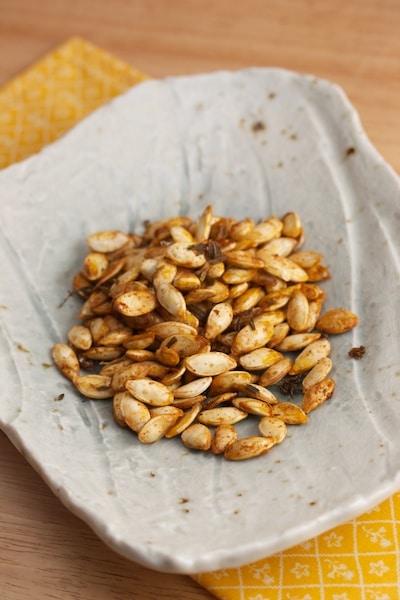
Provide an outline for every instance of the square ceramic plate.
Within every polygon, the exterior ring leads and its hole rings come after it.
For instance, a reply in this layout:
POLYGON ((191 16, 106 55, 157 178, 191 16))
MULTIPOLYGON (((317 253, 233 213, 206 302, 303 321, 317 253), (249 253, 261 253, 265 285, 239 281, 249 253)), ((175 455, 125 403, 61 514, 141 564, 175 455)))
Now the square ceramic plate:
POLYGON ((277 69, 254 69, 144 82, 93 114, 58 142, 33 157, 0 173, 1 345, 1 375, 0 426, 66 506, 83 519, 116 551, 153 569, 186 573, 237 566, 263 557, 314 536, 372 507, 400 487, 400 322, 398 315, 400 212, 400 180, 369 143, 356 114, 341 90, 327 82, 277 69), (292 430, 290 439, 261 458, 237 463, 186 450, 179 440, 164 440, 150 447, 139 444, 134 435, 113 425, 109 401, 83 401, 55 368, 47 368, 53 343, 65 340, 68 329, 75 323, 79 300, 72 298, 63 303, 86 250, 85 237, 97 229, 140 230, 143 219, 158 219, 180 213, 197 217, 208 203, 217 215, 258 218, 294 210, 300 214, 306 231, 306 246, 324 253, 333 278, 324 286, 328 293, 327 308, 343 306, 359 314, 360 324, 355 330, 332 340, 336 391, 332 400, 312 414, 308 424, 292 430), (362 361, 350 360, 348 349, 363 344, 368 349, 362 361))

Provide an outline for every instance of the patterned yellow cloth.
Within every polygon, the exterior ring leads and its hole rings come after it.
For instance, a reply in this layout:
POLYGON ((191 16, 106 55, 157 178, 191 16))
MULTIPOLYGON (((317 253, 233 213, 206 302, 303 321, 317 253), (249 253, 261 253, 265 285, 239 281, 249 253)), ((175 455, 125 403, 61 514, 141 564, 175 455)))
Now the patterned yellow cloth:
MULTIPOLYGON (((221 600, 400 600, 400 493, 397 493, 374 509, 356 519, 286 551, 238 569, 222 570, 192 577, 221 600)), ((30 155, 57 138, 93 110, 136 83, 147 77, 143 74, 83 40, 74 38, 44 58, 0 91, 0 168, 30 155)))

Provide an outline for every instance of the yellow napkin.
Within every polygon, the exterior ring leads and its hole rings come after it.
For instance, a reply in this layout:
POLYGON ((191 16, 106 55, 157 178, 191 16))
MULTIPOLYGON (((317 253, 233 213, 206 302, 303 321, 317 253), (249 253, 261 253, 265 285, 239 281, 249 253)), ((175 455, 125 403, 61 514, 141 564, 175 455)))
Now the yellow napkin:
MULTIPOLYGON (((369 512, 339 527, 279 554, 237 569, 229 569, 196 575, 194 579, 221 600, 395 600, 400 598, 400 491, 369 512)), ((73 38, 0 90, 0 168, 27 157, 58 137, 78 122, 81 118, 123 91, 147 77, 143 74, 82 39, 73 38)))

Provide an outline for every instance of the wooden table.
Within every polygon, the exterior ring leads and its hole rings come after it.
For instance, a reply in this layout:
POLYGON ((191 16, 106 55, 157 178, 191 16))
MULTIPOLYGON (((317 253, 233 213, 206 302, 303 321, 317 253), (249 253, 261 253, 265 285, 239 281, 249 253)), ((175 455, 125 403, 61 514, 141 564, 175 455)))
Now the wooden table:
MULTIPOLYGON (((341 85, 359 111, 366 133, 383 156, 400 174, 400 3, 395 0, 235 0, 102 0, 40 0, 0 0, 0 86, 44 54, 74 35, 82 36, 154 77, 256 66, 278 66, 330 79, 341 85)), ((83 599, 88 600, 150 599, 205 600, 213 597, 187 576, 154 573, 119 557, 100 542, 88 527, 66 510, 14 448, 4 434, 0 434, 0 597, 5 600, 83 599)))

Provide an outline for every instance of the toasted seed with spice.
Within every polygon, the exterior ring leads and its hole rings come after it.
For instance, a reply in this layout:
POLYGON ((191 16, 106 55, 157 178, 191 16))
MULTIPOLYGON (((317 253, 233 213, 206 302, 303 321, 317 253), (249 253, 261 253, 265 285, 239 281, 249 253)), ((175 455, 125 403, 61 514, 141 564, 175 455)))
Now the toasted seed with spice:
POLYGON ((305 413, 307 414, 322 404, 327 400, 332 397, 335 387, 335 383, 333 379, 326 378, 313 385, 312 387, 308 388, 304 394, 302 402, 302 407, 305 413))
POLYGON ((267 438, 271 438, 275 444, 281 443, 286 436, 287 432, 286 424, 283 420, 276 416, 268 415, 261 418, 258 424, 258 428, 261 435, 267 438))
POLYGON ((167 432, 166 435, 167 438, 171 438, 181 434, 183 431, 193 423, 199 414, 202 408, 201 403, 198 402, 185 411, 182 417, 179 418, 167 432))
POLYGON ((184 267, 191 268, 198 268, 202 266, 206 261, 204 254, 198 253, 193 249, 191 243, 179 242, 175 242, 167 247, 165 253, 166 257, 170 259, 174 264, 184 267))
POLYGON ((209 428, 203 424, 199 423, 193 423, 183 431, 181 435, 181 439, 184 445, 188 448, 197 450, 201 450, 205 451, 210 449, 212 440, 212 436, 211 432, 209 428))
POLYGON ((113 307, 116 311, 126 316, 131 317, 148 314, 156 308, 156 298, 152 290, 142 289, 140 290, 134 290, 120 295, 114 300, 113 307))
POLYGON ((292 366, 292 360, 288 357, 283 357, 265 370, 259 379, 258 384, 265 387, 276 384, 288 374, 292 366))
POLYGON ((242 354, 239 359, 240 365, 244 368, 251 371, 256 370, 261 370, 265 369, 280 360, 283 356, 281 353, 271 348, 263 347, 254 350, 246 354, 242 354))
POLYGON ((253 379, 251 373, 244 371, 237 371, 233 370, 221 374, 211 378, 210 385, 209 393, 213 396, 229 392, 237 391, 241 386, 252 382, 253 379))
POLYGON ((271 410, 270 405, 263 401, 255 398, 243 397, 237 397, 232 400, 232 405, 242 411, 246 412, 250 414, 261 416, 266 416, 271 414, 271 410))
POLYGON ((53 359, 57 367, 62 374, 73 382, 79 375, 80 371, 80 367, 78 358, 76 354, 72 348, 66 344, 56 343, 52 349, 52 353, 53 359))
POLYGON ((279 418, 289 425, 296 425, 306 423, 308 419, 307 415, 303 409, 296 404, 289 402, 279 402, 271 407, 271 411, 272 415, 279 418))
POLYGON ((302 382, 302 386, 303 392, 312 387, 327 377, 331 370, 333 365, 332 361, 328 356, 319 360, 316 364, 307 374, 304 378, 302 382))
POLYGON ((264 268, 267 272, 281 279, 286 282, 306 282, 309 278, 307 272, 287 257, 278 256, 266 254, 263 254, 264 268))
POLYGON ((288 302, 286 315, 287 321, 291 329, 294 331, 300 332, 305 330, 307 326, 309 317, 309 303, 306 297, 301 290, 295 290, 292 294, 288 302))
POLYGON ((245 394, 254 398, 261 400, 270 404, 275 404, 278 402, 278 398, 267 388, 259 384, 255 383, 247 383, 240 387, 240 391, 245 394))
POLYGON ((311 343, 317 340, 321 337, 321 333, 294 333, 296 334, 287 335, 279 344, 275 345, 275 349, 281 352, 291 352, 301 350, 303 349, 311 343))
POLYGON ((114 395, 114 402, 119 402, 119 406, 120 412, 125 423, 129 428, 136 432, 140 431, 140 430, 146 422, 150 420, 151 416, 149 409, 144 403, 134 397, 128 392, 124 392, 114 395), (115 401, 115 397, 119 399, 115 401))
POLYGON ((152 416, 141 428, 138 433, 138 437, 139 441, 145 444, 151 444, 156 442, 165 436, 168 431, 176 422, 179 417, 175 414, 157 414, 159 415, 152 416))
POLYGON ((211 451, 215 454, 223 454, 230 444, 237 440, 238 435, 237 431, 233 425, 229 424, 221 424, 216 427, 212 440, 211 445, 211 451))
POLYGON ((231 325, 233 318, 233 310, 231 304, 225 302, 214 304, 207 317, 205 332, 205 337, 210 340, 214 339, 231 325))
POLYGON ((111 377, 97 374, 90 374, 88 375, 79 376, 74 379, 74 383, 79 392, 86 397, 93 399, 104 399, 113 397, 114 391, 111 386, 111 377))
POLYGON ((112 411, 113 417, 116 423, 121 427, 127 427, 127 425, 121 411, 121 402, 125 393, 131 397, 128 392, 119 392, 114 395, 112 401, 112 411))
POLYGON ((200 395, 204 393, 210 386, 212 382, 213 378, 210 376, 203 376, 205 377, 200 377, 180 386, 174 390, 174 397, 177 399, 188 398, 200 395))
POLYGON ((224 452, 224 457, 228 460, 236 461, 250 459, 267 453, 276 443, 270 438, 255 436, 250 436, 248 437, 238 439, 229 445, 224 452))
POLYGON ((143 402, 152 406, 162 406, 172 404, 174 397, 173 393, 163 384, 154 380, 143 378, 141 379, 134 379, 126 381, 126 388, 134 397, 143 402))
POLYGON ((328 334, 342 334, 354 328, 358 324, 359 320, 357 315, 350 311, 342 308, 337 308, 325 312, 316 323, 316 329, 328 334))
POLYGON ((296 358, 292 366, 290 373, 292 375, 310 370, 319 360, 328 356, 329 356, 331 349, 331 345, 328 339, 324 338, 320 338, 312 342, 305 347, 296 358))
POLYGON ((93 252, 88 254, 85 258, 83 265, 83 275, 90 281, 96 281, 101 277, 108 267, 109 263, 107 256, 101 253, 93 252))
POLYGON ((68 331, 68 338, 72 345, 76 348, 80 350, 86 350, 90 348, 92 344, 92 336, 91 332, 89 328, 81 325, 75 325, 68 331))
POLYGON ((267 322, 254 321, 252 325, 246 325, 237 333, 233 341, 231 350, 233 355, 240 355, 245 354, 255 349, 266 345, 273 335, 274 329, 272 324, 267 322))
POLYGON ((220 407, 209 409, 202 410, 199 414, 197 418, 199 422, 211 426, 217 426, 221 424, 230 424, 232 425, 248 417, 248 413, 233 406, 228 406, 226 407, 220 407))

